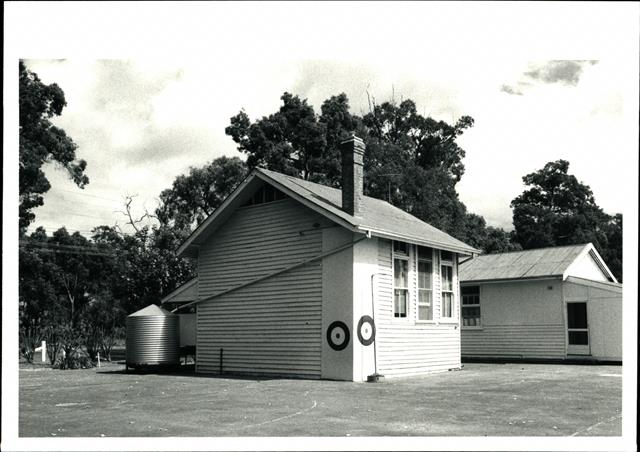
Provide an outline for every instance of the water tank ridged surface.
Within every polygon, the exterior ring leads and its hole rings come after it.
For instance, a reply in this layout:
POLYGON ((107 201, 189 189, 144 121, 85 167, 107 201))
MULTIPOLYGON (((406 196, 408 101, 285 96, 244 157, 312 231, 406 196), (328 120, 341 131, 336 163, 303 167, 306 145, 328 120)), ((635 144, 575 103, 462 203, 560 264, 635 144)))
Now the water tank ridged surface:
POLYGON ((128 316, 126 320, 126 359, 127 365, 171 365, 180 363, 179 354, 179 316, 171 313, 155 305, 151 305, 128 316))

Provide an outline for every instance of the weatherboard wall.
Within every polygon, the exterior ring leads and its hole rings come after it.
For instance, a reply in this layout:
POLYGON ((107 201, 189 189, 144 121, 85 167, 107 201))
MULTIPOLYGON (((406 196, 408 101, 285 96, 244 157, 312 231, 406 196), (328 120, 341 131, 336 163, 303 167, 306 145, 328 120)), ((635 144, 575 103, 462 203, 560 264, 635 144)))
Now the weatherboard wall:
POLYGON ((562 299, 562 282, 558 279, 533 281, 521 281, 479 284, 480 290, 481 327, 462 327, 462 356, 467 357, 526 358, 560 359, 566 357, 566 332, 562 299))
MULTIPOLYGON (((317 378, 321 377, 322 323, 322 262, 318 260, 199 304, 197 312, 197 373, 219 373, 221 364, 223 372, 271 374, 317 378), (220 350, 223 357, 220 363, 220 350)), ((312 211, 290 199, 239 208, 223 225, 210 236, 199 252, 199 298, 205 298, 287 268, 321 253, 323 228, 331 226, 329 221, 312 211)))
POLYGON ((587 302, 587 314, 589 333, 590 353, 592 358, 600 360, 622 361, 622 288, 611 285, 594 283, 590 281, 582 281, 578 279, 571 278, 563 283, 563 293, 565 302, 587 302))
MULTIPOLYGON (((321 377, 326 379, 343 380, 352 380, 354 372, 352 356, 354 347, 353 336, 353 302, 352 298, 353 278, 353 248, 349 247, 339 252, 328 255, 322 260, 322 310, 321 349, 322 356, 321 371, 321 377), (335 322, 343 322, 349 328, 350 338, 343 350, 335 350, 330 346, 326 336, 328 329, 335 322)), ((352 243, 354 234, 343 228, 325 228, 322 233, 322 253, 328 253, 333 250, 352 243)))
POLYGON ((604 282, 608 281, 607 274, 606 276, 597 264, 592 254, 593 253, 583 253, 580 257, 575 260, 567 270, 567 275, 579 277, 595 281, 600 281, 604 282))
POLYGON ((434 276, 434 322, 417 322, 416 304, 417 298, 417 270, 414 247, 410 247, 409 270, 409 290, 410 298, 408 318, 395 318, 393 314, 393 265, 391 240, 379 240, 377 254, 378 270, 374 279, 377 333, 376 338, 378 372, 388 377, 412 375, 461 367, 460 348, 459 309, 459 296, 457 270, 457 264, 454 263, 454 304, 455 310, 452 321, 440 321, 440 265, 437 256, 433 263, 435 269, 434 276))

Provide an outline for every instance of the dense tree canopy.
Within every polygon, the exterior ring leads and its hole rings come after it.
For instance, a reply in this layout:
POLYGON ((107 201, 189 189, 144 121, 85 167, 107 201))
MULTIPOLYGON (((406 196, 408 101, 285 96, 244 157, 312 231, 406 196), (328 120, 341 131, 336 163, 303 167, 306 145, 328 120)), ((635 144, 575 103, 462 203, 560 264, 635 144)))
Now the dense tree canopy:
POLYGON ((90 181, 85 174, 86 164, 85 160, 75 160, 77 146, 65 132, 51 123, 50 119, 61 114, 66 103, 63 91, 55 83, 46 85, 20 61, 19 66, 19 193, 20 200, 19 213, 19 225, 21 233, 25 232, 29 224, 35 219, 34 208, 43 205, 43 194, 50 189, 50 184, 41 167, 46 163, 55 162, 65 169, 76 185, 82 188, 90 181))
POLYGON ((237 157, 230 158, 223 156, 200 168, 191 168, 188 175, 179 175, 174 181, 172 187, 164 190, 160 195, 161 204, 156 211, 156 215, 162 226, 185 233, 189 232, 214 211, 244 178, 247 173, 247 168, 245 163, 237 157))
POLYGON ((350 114, 348 100, 345 94, 334 96, 324 102, 322 106, 322 114, 318 116, 311 105, 297 96, 285 92, 281 98, 283 104, 278 111, 252 123, 244 110, 231 118, 230 125, 224 130, 238 145, 238 150, 247 154, 247 163, 249 168, 262 167, 316 182, 332 185, 338 184, 340 177, 340 157, 338 143, 347 137, 347 133, 356 127, 358 121, 350 114))
POLYGON ((622 278, 622 269, 617 260, 621 263, 622 247, 621 249, 622 219, 620 214, 613 218, 606 214, 596 203, 590 187, 578 181, 576 177, 568 173, 569 162, 565 160, 558 160, 546 164, 542 169, 524 176, 523 181, 528 188, 510 203, 513 210, 514 240, 525 249, 587 243, 592 243, 600 253, 608 258, 608 264, 618 279, 622 278))
MULTIPOLYGON (((354 131, 363 138, 367 146, 365 157, 365 194, 383 199, 458 238, 483 248, 483 242, 476 239, 477 227, 485 228, 484 219, 480 225, 459 199, 455 187, 464 173, 463 159, 465 154, 455 140, 473 125, 473 118, 464 115, 453 125, 420 115, 413 100, 405 100, 399 104, 388 102, 372 106, 371 111, 362 117, 350 113, 348 98, 344 93, 331 97, 323 102, 319 116, 307 101, 286 92, 281 98, 283 104, 277 112, 253 122, 244 110, 232 117, 226 132, 238 144, 238 150, 246 154, 248 168, 262 167, 332 186, 340 187, 341 169, 339 143, 354 131)), ((494 242, 493 249, 502 242, 494 242)))

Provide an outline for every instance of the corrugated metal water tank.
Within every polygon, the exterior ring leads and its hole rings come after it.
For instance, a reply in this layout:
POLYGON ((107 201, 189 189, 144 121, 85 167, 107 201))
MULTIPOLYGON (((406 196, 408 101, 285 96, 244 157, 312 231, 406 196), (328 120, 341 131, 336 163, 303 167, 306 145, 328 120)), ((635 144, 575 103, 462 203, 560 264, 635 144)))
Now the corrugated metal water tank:
POLYGON ((126 365, 133 367, 151 365, 176 365, 180 363, 179 352, 179 316, 154 305, 151 305, 128 316, 126 320, 126 365))

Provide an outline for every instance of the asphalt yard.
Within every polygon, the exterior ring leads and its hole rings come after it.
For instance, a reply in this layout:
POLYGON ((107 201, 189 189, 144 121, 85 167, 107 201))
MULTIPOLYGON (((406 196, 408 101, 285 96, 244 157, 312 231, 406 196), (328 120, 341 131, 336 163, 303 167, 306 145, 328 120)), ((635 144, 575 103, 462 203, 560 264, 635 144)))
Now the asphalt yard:
POLYGON ((125 373, 123 365, 111 364, 100 368, 64 371, 20 365, 19 437, 30 437, 263 436, 615 436, 621 435, 622 367, 616 366, 537 364, 492 364, 470 363, 460 370, 409 378, 389 379, 376 383, 355 383, 330 381, 203 376, 192 374, 125 373))

